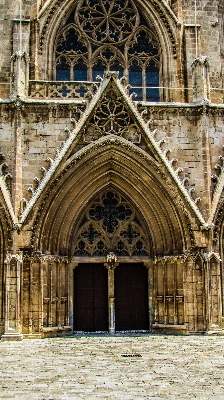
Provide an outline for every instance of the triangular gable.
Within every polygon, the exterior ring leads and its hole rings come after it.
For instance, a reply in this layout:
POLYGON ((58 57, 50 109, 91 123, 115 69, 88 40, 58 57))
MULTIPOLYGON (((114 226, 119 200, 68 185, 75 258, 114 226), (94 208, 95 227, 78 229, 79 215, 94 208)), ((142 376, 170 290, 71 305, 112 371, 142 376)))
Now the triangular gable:
POLYGON ((90 101, 86 103, 86 108, 73 130, 61 149, 58 152, 54 160, 50 160, 51 164, 49 169, 46 173, 23 212, 20 219, 20 223, 23 224, 39 198, 53 176, 61 165, 71 156, 76 152, 76 146, 84 138, 83 146, 87 146, 91 143, 95 142, 104 136, 114 135, 123 137, 127 140, 138 145, 141 137, 147 142, 146 153, 164 165, 167 173, 175 183, 193 212, 202 225, 206 225, 203 217, 196 205, 189 195, 188 192, 180 180, 170 161, 166 158, 166 154, 161 149, 159 144, 155 141, 153 132, 150 131, 137 109, 137 103, 132 101, 132 96, 128 96, 121 82, 118 78, 117 73, 111 72, 106 72, 99 88, 96 93, 90 101), (111 107, 108 103, 108 95, 113 96, 113 92, 117 96, 111 107))

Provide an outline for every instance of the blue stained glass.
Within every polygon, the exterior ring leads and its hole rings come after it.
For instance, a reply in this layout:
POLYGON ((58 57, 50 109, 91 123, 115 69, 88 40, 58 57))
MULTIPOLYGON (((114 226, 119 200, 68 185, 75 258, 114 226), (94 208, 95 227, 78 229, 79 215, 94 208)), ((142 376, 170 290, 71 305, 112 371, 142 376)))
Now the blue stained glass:
POLYGON ((118 71, 119 73, 118 77, 120 78, 124 75, 123 66, 119 61, 120 60, 116 60, 111 64, 110 69, 112 71, 118 71))
POLYGON ((137 96, 132 99, 135 101, 142 101, 143 97, 142 90, 142 88, 132 88, 129 90, 129 94, 130 96, 133 92, 136 93, 137 96))
POLYGON ((157 86, 158 88, 159 84, 159 73, 157 72, 146 72, 146 83, 147 87, 148 85, 153 86, 157 86))
POLYGON ((160 96, 159 89, 157 89, 147 88, 146 91, 146 101, 153 101, 157 102, 160 101, 160 96))
POLYGON ((93 70, 93 81, 96 81, 97 76, 101 76, 103 79, 104 71, 102 70, 93 70))
POLYGON ((142 86, 142 72, 136 71, 129 71, 129 83, 133 86, 142 86))
POLYGON ((84 97, 87 91, 83 86, 81 86, 79 91, 78 91, 81 97, 84 97))
POLYGON ((67 70, 63 69, 57 69, 56 72, 56 80, 59 81, 69 81, 70 79, 70 69, 67 70))
POLYGON ((87 81, 87 70, 74 70, 74 80, 77 81, 87 81))

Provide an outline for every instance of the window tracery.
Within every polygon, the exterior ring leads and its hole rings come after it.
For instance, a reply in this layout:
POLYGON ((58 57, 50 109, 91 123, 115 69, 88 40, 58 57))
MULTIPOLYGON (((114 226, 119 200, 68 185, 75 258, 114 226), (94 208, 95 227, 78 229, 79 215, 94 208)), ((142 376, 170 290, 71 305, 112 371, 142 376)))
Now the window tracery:
POLYGON ((136 100, 160 101, 159 85, 160 58, 160 48, 153 24, 149 27, 143 18, 139 13, 133 0, 101 0, 97 2, 94 0, 80 0, 76 8, 71 14, 59 34, 57 39, 55 52, 56 58, 56 80, 96 81, 97 76, 103 76, 105 71, 119 71, 119 77, 126 75, 131 86, 130 93, 135 92, 137 96, 136 100))
POLYGON ((79 226, 78 230, 76 243, 71 251, 74 256, 105 256, 111 251, 120 256, 147 256, 150 252, 150 246, 134 209, 118 194, 112 191, 108 191, 100 196, 97 200, 92 203, 87 210, 83 219, 79 226))
POLYGON ((113 134, 124 138, 134 143, 140 143, 141 139, 141 132, 139 127, 133 120, 125 105, 121 96, 117 93, 110 87, 109 87, 97 111, 92 117, 89 123, 84 129, 83 134, 84 138, 84 142, 89 143, 94 141, 105 135, 113 134))

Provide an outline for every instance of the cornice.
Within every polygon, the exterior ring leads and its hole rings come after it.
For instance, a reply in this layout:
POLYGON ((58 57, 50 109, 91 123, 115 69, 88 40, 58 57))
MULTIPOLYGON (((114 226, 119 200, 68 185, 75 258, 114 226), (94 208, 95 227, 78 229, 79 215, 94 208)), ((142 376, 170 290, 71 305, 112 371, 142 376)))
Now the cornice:
MULTIPOLYGON (((184 116, 198 115, 217 116, 224 116, 224 104, 218 104, 212 103, 206 104, 185 103, 177 102, 176 103, 170 102, 139 102, 133 101, 136 107, 143 107, 149 109, 152 111, 160 111, 171 113, 177 113, 184 116)), ((11 109, 17 108, 18 100, 24 109, 27 107, 34 106, 36 107, 36 111, 43 106, 53 106, 57 107, 64 106, 74 106, 86 104, 87 105, 90 101, 83 99, 78 100, 74 99, 70 100, 45 99, 23 98, 19 98, 15 100, 9 99, 0 99, 0 106, 4 105, 11 109)))

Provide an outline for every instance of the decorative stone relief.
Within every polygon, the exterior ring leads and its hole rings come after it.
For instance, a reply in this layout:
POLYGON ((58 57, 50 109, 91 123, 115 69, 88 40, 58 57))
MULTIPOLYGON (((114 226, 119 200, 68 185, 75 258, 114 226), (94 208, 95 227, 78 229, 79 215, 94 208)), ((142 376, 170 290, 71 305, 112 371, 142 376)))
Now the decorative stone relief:
POLYGON ((88 209, 84 217, 79 226, 75 241, 76 245, 72 252, 74 256, 106 256, 110 252, 114 252, 118 256, 145 256, 149 255, 150 244, 149 243, 134 210, 126 202, 120 195, 112 191, 108 191, 97 199, 88 209))
POLYGON ((121 97, 115 91, 111 89, 106 94, 102 101, 100 106, 95 113, 93 117, 88 125, 84 130, 84 142, 89 143, 98 139, 102 136, 112 134, 120 136, 134 143, 140 143, 141 139, 141 135, 139 127, 134 123, 121 97))

